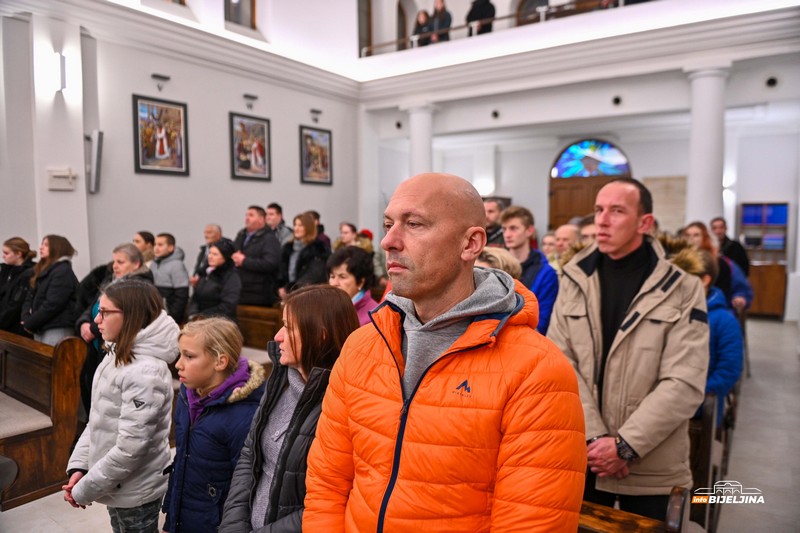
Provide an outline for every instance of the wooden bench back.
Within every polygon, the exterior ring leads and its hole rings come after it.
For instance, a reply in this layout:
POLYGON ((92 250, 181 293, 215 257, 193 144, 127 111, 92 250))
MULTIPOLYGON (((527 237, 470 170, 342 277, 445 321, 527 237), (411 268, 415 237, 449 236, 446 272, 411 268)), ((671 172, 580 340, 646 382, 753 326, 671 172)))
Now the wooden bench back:
POLYGON ((245 305, 237 305, 237 321, 243 336, 245 346, 262 350, 266 350, 267 342, 273 339, 275 335, 282 326, 282 309, 280 308, 245 305))
POLYGON ((49 416, 52 414, 50 409, 52 393, 51 383, 54 347, 22 337, 0 331, 0 391, 28 405, 49 416))
POLYGON ((77 411, 80 394, 79 389, 79 375, 86 351, 86 345, 81 339, 74 337, 65 338, 54 347, 9 333, 0 331, 0 391, 51 417, 53 427, 0 439, 0 453, 16 462, 19 468, 19 475, 15 483, 1 494, 0 510, 6 510, 58 491, 66 479, 65 471, 70 449, 77 427, 77 411))
POLYGON ((674 487, 670 495, 666 517, 664 522, 605 506, 584 501, 582 505, 578 533, 621 533, 626 532, 649 533, 678 533, 688 530, 690 490, 682 487, 674 487))

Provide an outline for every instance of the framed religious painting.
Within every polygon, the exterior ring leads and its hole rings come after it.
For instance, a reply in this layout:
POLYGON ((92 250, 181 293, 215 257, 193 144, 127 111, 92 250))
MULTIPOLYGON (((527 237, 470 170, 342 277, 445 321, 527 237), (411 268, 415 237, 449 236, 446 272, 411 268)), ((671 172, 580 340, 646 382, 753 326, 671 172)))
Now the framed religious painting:
POLYGON ((306 126, 300 126, 300 149, 301 183, 325 185, 332 185, 332 131, 306 126))
POLYGON ((271 164, 270 121, 267 119, 230 112, 229 117, 230 143, 229 147, 231 160, 231 175, 233 179, 251 179, 265 181, 271 181, 271 164))
POLYGON ((184 176, 189 176, 187 110, 186 104, 137 95, 133 95, 135 167, 135 172, 184 176))

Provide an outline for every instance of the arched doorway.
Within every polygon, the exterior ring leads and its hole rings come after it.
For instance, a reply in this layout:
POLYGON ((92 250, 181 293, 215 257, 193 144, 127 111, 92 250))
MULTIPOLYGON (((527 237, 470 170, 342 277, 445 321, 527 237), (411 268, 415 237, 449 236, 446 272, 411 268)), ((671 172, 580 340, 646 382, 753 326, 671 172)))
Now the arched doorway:
POLYGON ((577 216, 585 216, 592 213, 597 192, 607 183, 615 178, 631 176, 631 169, 626 155, 614 144, 601 139, 591 138, 572 143, 560 152, 551 168, 550 178, 549 228, 554 229, 577 216))

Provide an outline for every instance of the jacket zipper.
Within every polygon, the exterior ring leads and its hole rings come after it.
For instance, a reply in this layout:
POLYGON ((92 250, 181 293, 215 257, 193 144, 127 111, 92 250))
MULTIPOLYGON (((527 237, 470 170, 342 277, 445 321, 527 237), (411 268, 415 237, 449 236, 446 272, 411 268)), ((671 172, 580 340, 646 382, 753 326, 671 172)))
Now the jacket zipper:
MULTIPOLYGON (((390 478, 386 488, 379 512, 376 533, 383 533, 385 516, 389 501, 397 480, 398 473, 404 435, 410 405, 420 385, 430 369, 436 364, 446 358, 456 354, 474 350, 486 346, 491 343, 487 342, 475 346, 442 355, 428 366, 421 375, 411 394, 404 402, 400 412, 400 424, 397 437, 395 450, 390 478)), ((402 377, 396 357, 392 352, 389 344, 381 331, 375 324, 375 326, 393 357, 397 368, 400 381, 401 390, 402 392, 402 377)))
MULTIPOLYGON (((587 294, 574 277, 564 270, 563 274, 573 282, 579 289, 584 299, 587 311, 587 320, 589 324, 590 334, 592 340, 593 350, 596 355, 597 347, 589 308, 589 299, 587 294)), ((634 298, 626 311, 626 317, 637 301, 646 295, 654 291, 663 284, 663 280, 668 276, 672 269, 670 269, 661 280, 645 292, 635 295, 634 298)), ((595 387, 598 387, 599 369, 599 365, 602 361, 602 353, 600 353, 600 361, 598 362, 595 354, 594 357, 596 362, 593 369, 593 382, 595 387)), ((620 412, 624 412, 624 406, 619 405, 620 412)), ((606 393, 603 389, 601 397, 606 398, 606 393)), ((602 405, 598 406, 602 414, 602 405)), ((608 358, 606 358, 606 368, 608 363, 608 358)), ((605 388, 605 381, 602 386, 605 388)))

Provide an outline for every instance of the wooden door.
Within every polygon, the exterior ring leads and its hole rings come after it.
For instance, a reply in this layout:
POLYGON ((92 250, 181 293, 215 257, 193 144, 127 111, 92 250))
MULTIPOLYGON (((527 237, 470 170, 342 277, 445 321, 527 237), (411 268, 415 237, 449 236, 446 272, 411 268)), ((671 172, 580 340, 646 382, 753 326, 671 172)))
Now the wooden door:
POLYGON ((748 312, 749 315, 760 316, 769 316, 782 318, 785 310, 786 286, 786 266, 778 264, 751 264, 749 279, 754 293, 754 300, 748 312))
POLYGON ((618 176, 598 176, 592 177, 554 178, 550 180, 549 224, 548 229, 553 230, 577 216, 583 217, 594 212, 595 199, 599 190, 606 184, 618 176))

